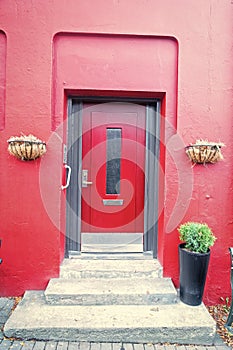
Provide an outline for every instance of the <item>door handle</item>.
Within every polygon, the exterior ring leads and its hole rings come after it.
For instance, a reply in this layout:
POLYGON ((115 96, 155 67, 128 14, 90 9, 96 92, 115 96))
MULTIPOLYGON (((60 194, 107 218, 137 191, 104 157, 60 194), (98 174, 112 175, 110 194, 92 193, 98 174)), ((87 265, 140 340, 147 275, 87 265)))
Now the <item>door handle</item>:
MULTIPOLYGON (((87 181, 83 181, 83 185, 91 185, 93 184, 93 182, 87 181)), ((84 187, 86 186, 82 186, 84 187)))
POLYGON ((88 181, 88 170, 84 169, 82 171, 82 187, 85 188, 89 185, 92 185, 93 183, 94 182, 88 181))
POLYGON ((67 188, 68 188, 69 184, 70 184, 71 172, 72 171, 70 166, 65 164, 64 166, 67 170, 68 168, 68 171, 66 183, 64 186, 62 184, 61 189, 63 190, 67 188))

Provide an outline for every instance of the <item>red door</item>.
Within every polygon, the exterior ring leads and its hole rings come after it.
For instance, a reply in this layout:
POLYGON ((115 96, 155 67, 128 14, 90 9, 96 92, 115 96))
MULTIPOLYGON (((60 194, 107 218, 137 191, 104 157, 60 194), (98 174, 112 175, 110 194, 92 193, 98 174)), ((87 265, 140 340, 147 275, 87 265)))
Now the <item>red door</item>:
POLYGON ((87 104, 83 106, 82 155, 82 225, 81 229, 82 233, 105 233, 109 232, 128 233, 143 233, 144 223, 144 189, 145 177, 144 173, 145 153, 145 106, 127 103, 106 103, 102 104, 87 104))

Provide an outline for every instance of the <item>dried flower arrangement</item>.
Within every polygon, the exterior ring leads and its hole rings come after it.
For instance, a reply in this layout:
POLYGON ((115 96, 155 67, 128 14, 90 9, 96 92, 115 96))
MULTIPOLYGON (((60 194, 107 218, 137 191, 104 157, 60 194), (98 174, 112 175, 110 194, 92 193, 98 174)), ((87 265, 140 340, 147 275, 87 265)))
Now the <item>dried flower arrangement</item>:
POLYGON ((206 140, 197 140, 195 144, 189 144, 191 145, 185 147, 186 151, 186 153, 191 161, 195 164, 215 163, 218 161, 223 159, 223 158, 221 151, 221 147, 225 146, 224 145, 223 143, 210 142, 206 140))
POLYGON ((8 150, 10 154, 21 160, 34 160, 42 156, 46 151, 46 143, 42 141, 33 135, 29 134, 31 135, 24 135, 17 137, 12 137, 7 141, 8 143, 8 150))

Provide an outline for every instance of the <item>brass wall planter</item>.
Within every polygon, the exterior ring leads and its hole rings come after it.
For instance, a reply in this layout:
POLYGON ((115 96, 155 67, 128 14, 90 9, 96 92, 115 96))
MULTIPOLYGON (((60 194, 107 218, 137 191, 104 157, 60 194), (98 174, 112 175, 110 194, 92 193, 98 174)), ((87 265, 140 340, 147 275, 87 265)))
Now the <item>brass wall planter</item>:
POLYGON ((221 147, 225 145, 222 143, 217 143, 199 140, 197 140, 195 144, 192 144, 185 147, 186 154, 187 154, 189 158, 194 164, 198 164, 215 163, 223 159, 223 157, 221 151, 221 147))
POLYGON ((42 156, 46 151, 46 143, 42 141, 36 137, 30 134, 29 136, 24 135, 17 137, 12 137, 7 141, 8 143, 8 149, 9 153, 17 158, 17 159, 26 161, 30 160, 34 160, 42 156))

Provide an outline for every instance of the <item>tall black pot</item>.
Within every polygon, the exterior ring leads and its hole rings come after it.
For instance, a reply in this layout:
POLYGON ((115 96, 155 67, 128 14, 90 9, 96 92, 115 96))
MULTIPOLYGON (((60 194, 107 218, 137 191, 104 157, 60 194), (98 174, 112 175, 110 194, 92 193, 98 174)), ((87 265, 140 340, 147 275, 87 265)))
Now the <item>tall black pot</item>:
POLYGON ((203 294, 206 278, 209 262, 210 254, 210 250, 206 253, 197 253, 188 251, 184 249, 185 243, 179 245, 180 285, 180 300, 186 304, 194 306, 200 305, 202 301, 203 294))

